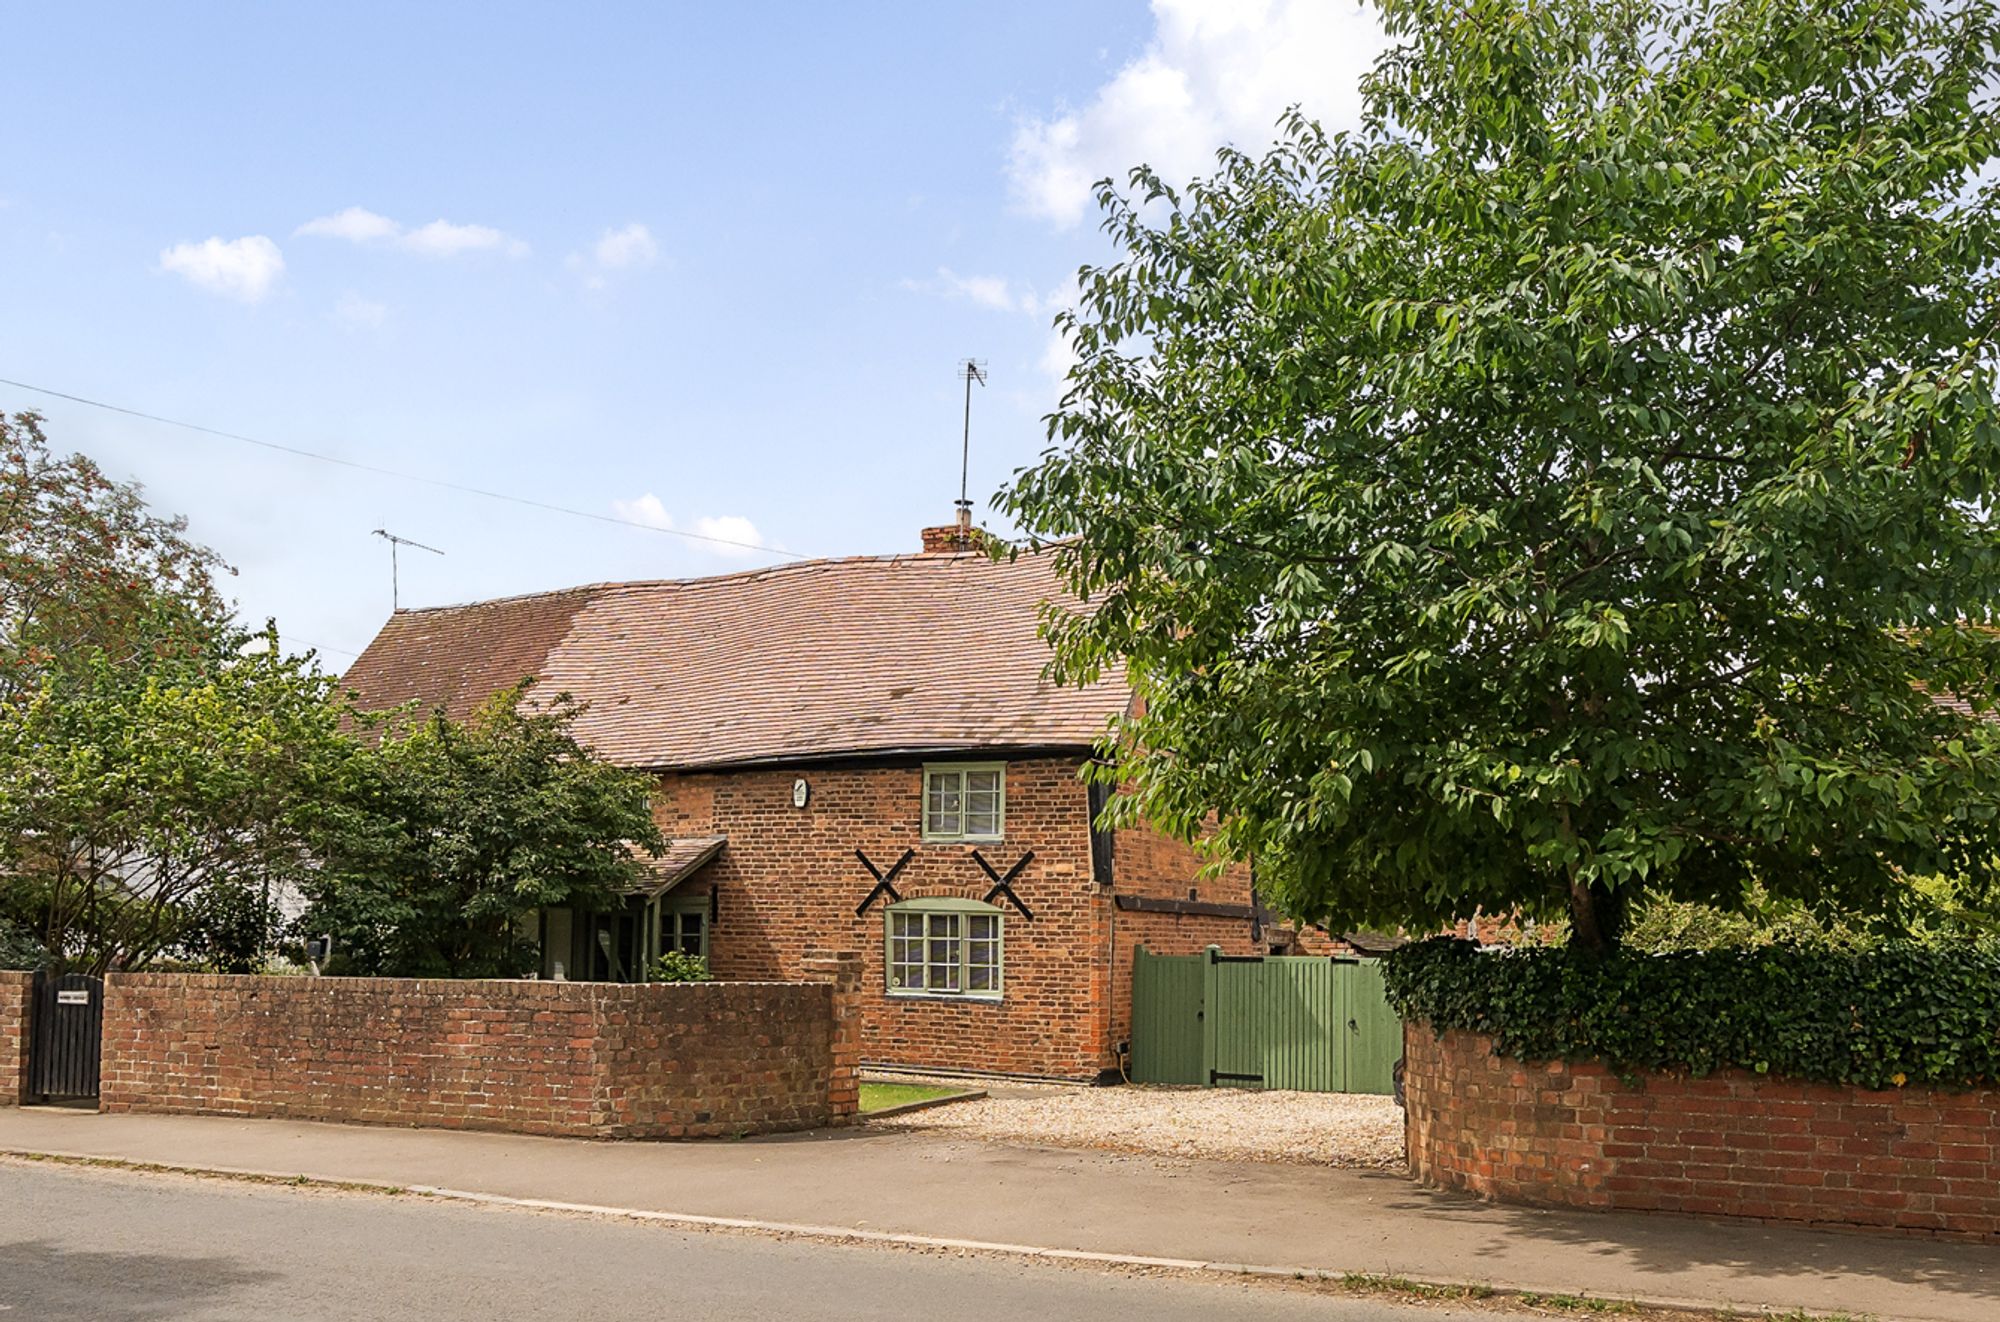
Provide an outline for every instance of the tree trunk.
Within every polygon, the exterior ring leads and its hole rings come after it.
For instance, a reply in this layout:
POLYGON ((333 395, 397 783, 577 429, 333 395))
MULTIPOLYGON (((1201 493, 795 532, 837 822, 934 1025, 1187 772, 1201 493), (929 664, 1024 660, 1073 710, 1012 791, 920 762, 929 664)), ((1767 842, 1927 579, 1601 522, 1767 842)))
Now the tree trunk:
POLYGON ((1626 916, 1626 897, 1624 893, 1601 885, 1572 881, 1569 890, 1571 925, 1570 945, 1602 954, 1614 948, 1622 935, 1626 916))

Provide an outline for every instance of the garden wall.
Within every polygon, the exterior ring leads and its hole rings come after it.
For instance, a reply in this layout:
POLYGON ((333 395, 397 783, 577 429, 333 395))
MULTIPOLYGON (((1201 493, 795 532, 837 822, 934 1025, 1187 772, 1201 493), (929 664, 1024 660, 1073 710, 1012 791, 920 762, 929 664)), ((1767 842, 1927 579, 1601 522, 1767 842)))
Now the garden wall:
POLYGON ((679 1138, 793 1130, 845 1123, 856 1113, 859 1044, 858 961, 844 956, 807 959, 807 973, 822 983, 598 984, 594 983, 114 974, 106 982, 100 1109, 104 1111, 219 1114, 623 1138, 679 1138))
POLYGON ((0 970, 0 1106, 18 1105, 26 1097, 32 986, 33 973, 0 970))
POLYGON ((1658 1211, 1820 1225, 1901 1230, 2000 1243, 2000 1090, 1901 1089, 1884 1091, 1794 1082, 1732 1070, 1703 1079, 1653 1074, 1629 1084, 1597 1063, 1527 1063, 1499 1056, 1486 1036, 1410 1023, 1405 1033, 1407 1146, 1412 1174, 1422 1182, 1507 1202, 1603 1209, 1658 1211))

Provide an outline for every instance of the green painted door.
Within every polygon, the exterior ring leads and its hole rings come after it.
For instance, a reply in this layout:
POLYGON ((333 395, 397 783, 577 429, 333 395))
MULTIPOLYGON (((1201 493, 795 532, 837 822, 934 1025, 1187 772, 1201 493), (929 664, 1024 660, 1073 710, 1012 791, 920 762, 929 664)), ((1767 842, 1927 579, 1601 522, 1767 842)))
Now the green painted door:
POLYGON ((1254 957, 1227 957, 1212 947, 1203 957, 1204 987, 1204 1043, 1205 1077, 1200 1081, 1213 1085, 1247 1087, 1262 1086, 1264 1072, 1263 1034, 1264 984, 1261 961, 1254 957))
POLYGON ((1379 961, 1367 960, 1335 966, 1348 987, 1343 998, 1345 1013, 1337 1028, 1344 1040, 1345 1074, 1344 1092, 1388 1095, 1393 1092, 1393 1067, 1402 1054, 1402 1024, 1387 1003, 1379 961))
POLYGON ((1135 950, 1132 989, 1131 1073, 1133 1082, 1157 1084, 1204 1084, 1208 1082, 1203 1062, 1203 970, 1201 956, 1165 957, 1153 955, 1142 946, 1135 950))
POLYGON ((1157 956, 1141 947, 1136 950, 1132 986, 1132 1077, 1134 1082, 1345 1092, 1390 1093, 1394 1063, 1401 1054, 1402 1027, 1386 1003, 1379 969, 1374 962, 1318 957, 1231 957, 1212 947, 1201 955, 1157 956))

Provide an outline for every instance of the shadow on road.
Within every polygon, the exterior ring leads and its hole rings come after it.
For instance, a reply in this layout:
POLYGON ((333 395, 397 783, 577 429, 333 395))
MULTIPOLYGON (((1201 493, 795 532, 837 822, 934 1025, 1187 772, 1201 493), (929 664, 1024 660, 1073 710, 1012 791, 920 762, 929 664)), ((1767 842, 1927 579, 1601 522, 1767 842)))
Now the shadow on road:
POLYGON ((275 1272, 247 1269, 228 1258, 130 1253, 69 1251, 49 1241, 18 1241, 0 1245, 0 1304, 18 1318, 86 1318, 101 1322, 133 1322, 180 1317, 201 1306, 216 1303, 249 1286, 277 1279, 275 1272))

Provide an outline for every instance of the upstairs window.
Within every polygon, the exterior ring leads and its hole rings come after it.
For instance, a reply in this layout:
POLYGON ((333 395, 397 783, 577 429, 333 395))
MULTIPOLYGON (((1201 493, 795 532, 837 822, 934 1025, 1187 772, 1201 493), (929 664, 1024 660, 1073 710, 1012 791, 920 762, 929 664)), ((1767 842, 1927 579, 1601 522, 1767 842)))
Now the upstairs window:
POLYGON ((893 995, 955 996, 976 999, 999 999, 1002 987, 1002 916, 998 908, 975 901, 954 899, 916 899, 891 906, 887 911, 887 990, 893 995))
POLYGON ((1003 836, 1005 784, 1004 765, 998 763, 933 765, 924 767, 923 838, 928 841, 999 841, 1003 836))

